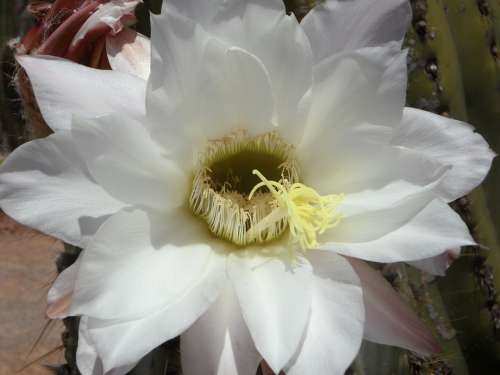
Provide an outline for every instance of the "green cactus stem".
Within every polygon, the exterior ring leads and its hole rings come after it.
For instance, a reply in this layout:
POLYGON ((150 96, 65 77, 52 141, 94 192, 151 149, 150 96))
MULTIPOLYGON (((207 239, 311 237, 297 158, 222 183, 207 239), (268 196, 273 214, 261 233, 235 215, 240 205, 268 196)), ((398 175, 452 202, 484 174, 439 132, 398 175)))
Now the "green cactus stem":
MULTIPOLYGON (((462 73, 462 78, 469 121, 486 137, 493 149, 500 150, 500 137, 498 137, 498 126, 500 118, 500 100, 499 61, 496 53, 492 55, 492 46, 496 47, 495 35, 499 28, 500 19, 494 17, 491 9, 496 9, 498 17, 498 1, 470 0, 443 0, 443 5, 446 10, 446 15, 455 43, 462 73), (492 4, 497 3, 494 7, 489 5, 487 14, 481 4, 492 4)), ((496 219, 500 218, 500 200, 496 199, 496 193, 500 185, 500 169, 493 167, 484 186, 489 209, 492 213, 492 217, 496 219)), ((500 238, 498 232, 496 238, 500 238)))
POLYGON ((410 353, 410 363, 420 360, 427 373, 444 374, 466 375, 469 373, 467 364, 462 352, 462 349, 457 338, 457 332, 453 326, 449 318, 447 308, 441 296, 436 280, 428 275, 408 266, 402 266, 409 287, 416 303, 413 307, 432 330, 442 349, 442 353, 429 359, 424 359, 417 356, 412 358, 410 353))
POLYGON ((462 120, 466 120, 466 110, 460 66, 452 35, 447 22, 445 14, 439 0, 431 1, 416 0, 412 2, 413 15, 412 26, 406 36, 405 45, 408 49, 408 68, 409 74, 407 96, 408 105, 441 114, 450 115, 455 118, 462 120))

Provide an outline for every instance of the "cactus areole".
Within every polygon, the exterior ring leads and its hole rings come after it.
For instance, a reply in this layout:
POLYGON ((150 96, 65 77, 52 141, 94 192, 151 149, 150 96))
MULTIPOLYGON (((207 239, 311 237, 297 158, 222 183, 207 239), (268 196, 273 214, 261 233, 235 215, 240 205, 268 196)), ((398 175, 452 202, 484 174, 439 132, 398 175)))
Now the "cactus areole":
POLYGON ((253 374, 263 360, 273 372, 291 374, 343 374, 359 350, 362 339, 403 347, 425 355, 440 351, 430 332, 385 280, 365 262, 409 262, 417 267, 458 247, 474 243, 463 221, 447 204, 479 185, 489 170, 493 155, 485 141, 467 124, 404 106, 406 86, 406 53, 400 47, 411 16, 407 1, 323 1, 300 21, 288 14, 280 0, 167 0, 160 15, 151 15, 152 33, 150 43, 142 38, 140 49, 132 37, 115 45, 112 71, 92 69, 67 60, 36 56, 17 56, 31 82, 41 112, 54 134, 19 147, 0 167, 0 207, 18 221, 84 249, 76 262, 59 276, 49 293, 49 317, 80 316, 77 363, 82 374, 123 374, 133 368, 140 358, 162 343, 180 335, 183 372, 187 374, 253 374))

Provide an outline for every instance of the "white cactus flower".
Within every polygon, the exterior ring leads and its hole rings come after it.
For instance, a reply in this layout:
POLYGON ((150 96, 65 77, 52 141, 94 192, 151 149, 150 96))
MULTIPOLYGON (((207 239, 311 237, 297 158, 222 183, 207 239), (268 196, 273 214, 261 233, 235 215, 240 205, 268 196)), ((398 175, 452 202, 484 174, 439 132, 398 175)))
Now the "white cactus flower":
POLYGON ((55 134, 19 147, 0 167, 0 206, 13 219, 85 249, 76 263, 61 274, 49 294, 50 316, 82 315, 77 363, 83 375, 124 374, 157 345, 180 335, 184 374, 254 375, 260 361, 265 360, 276 374, 283 370, 288 375, 343 374, 359 350, 362 339, 406 348, 426 354, 438 349, 430 333, 379 274, 362 261, 413 262, 446 254, 448 250, 474 243, 464 223, 447 203, 465 194, 481 182, 489 170, 493 155, 485 141, 469 125, 405 106, 406 54, 400 46, 411 16, 406 0, 328 0, 314 9, 299 23, 293 15, 287 15, 282 0, 167 0, 160 16, 153 15, 151 46, 143 39, 122 49, 121 40, 112 41, 114 71, 97 71, 61 59, 23 56, 18 59, 30 77, 41 111, 55 134), (134 52, 151 50, 150 67, 134 52))

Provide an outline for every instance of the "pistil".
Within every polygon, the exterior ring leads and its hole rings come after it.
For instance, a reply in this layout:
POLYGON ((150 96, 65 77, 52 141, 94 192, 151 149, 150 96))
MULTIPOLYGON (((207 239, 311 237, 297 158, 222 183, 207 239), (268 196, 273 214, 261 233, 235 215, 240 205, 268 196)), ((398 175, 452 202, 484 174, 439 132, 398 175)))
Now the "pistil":
POLYGON ((343 199, 343 195, 339 195, 333 194, 322 196, 313 189, 301 183, 291 183, 285 180, 282 183, 269 180, 258 170, 253 170, 253 174, 257 175, 261 180, 251 191, 248 199, 251 200, 255 193, 262 187, 266 187, 275 199, 276 203, 276 207, 272 212, 253 227, 248 232, 264 230, 267 226, 272 226, 274 222, 286 219, 288 224, 292 243, 298 243, 303 250, 313 249, 319 246, 317 237, 325 231, 338 225, 341 220, 342 216, 337 210, 343 199))

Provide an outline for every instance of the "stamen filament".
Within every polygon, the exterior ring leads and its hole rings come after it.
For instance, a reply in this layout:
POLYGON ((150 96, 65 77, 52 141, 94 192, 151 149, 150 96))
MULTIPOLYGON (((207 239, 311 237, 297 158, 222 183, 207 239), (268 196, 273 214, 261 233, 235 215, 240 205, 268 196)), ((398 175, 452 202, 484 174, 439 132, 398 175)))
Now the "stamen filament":
POLYGON ((270 180, 266 179, 262 173, 255 169, 251 172, 260 178, 261 182, 257 183, 251 191, 249 195, 248 200, 252 198, 256 191, 262 187, 267 187, 270 192, 276 201, 277 208, 255 225, 261 230, 276 221, 272 220, 280 220, 286 215, 290 232, 292 243, 298 243, 303 250, 312 249, 319 247, 317 236, 338 225, 342 218, 341 214, 336 211, 343 199, 343 195, 330 194, 323 197, 312 188, 300 183, 289 184, 285 179, 283 184, 270 180))

